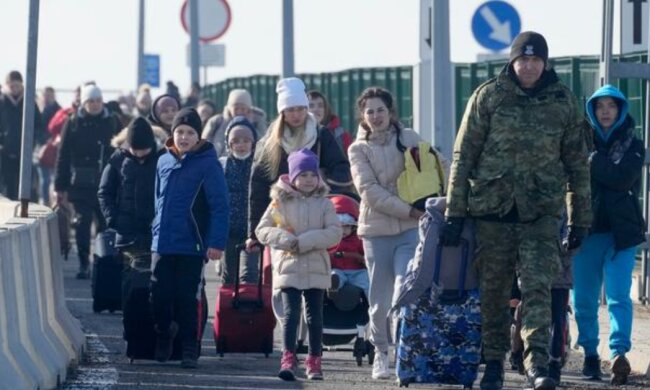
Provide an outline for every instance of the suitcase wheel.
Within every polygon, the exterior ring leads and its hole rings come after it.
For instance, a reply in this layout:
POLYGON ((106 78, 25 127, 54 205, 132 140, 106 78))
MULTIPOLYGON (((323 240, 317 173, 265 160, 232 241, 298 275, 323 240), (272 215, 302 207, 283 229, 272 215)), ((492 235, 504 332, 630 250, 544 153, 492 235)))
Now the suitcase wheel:
POLYGON ((296 353, 297 354, 306 354, 308 351, 308 347, 305 345, 304 340, 298 340, 297 344, 296 353))
POLYGON ((402 380, 398 379, 398 384, 400 388, 403 387, 409 387, 409 381, 408 379, 402 380))
POLYGON ((132 358, 130 358, 129 364, 133 364, 134 363, 134 359, 132 358))

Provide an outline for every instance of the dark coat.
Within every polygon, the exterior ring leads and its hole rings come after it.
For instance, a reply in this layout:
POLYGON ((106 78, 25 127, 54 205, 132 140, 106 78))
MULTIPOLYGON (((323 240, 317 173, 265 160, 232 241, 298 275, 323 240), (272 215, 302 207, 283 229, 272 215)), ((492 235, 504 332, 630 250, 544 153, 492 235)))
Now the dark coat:
POLYGON ((97 196, 108 227, 117 230, 117 246, 136 244, 140 247, 149 248, 151 244, 151 224, 154 217, 154 192, 157 162, 159 157, 165 150, 151 152, 142 162, 125 149, 118 149, 111 157, 103 172, 97 196))
POLYGON ((229 235, 232 237, 245 237, 247 233, 248 213, 249 189, 250 177, 253 159, 252 155, 247 158, 242 160, 231 156, 221 158, 220 160, 224 169, 226 183, 227 183, 230 201, 230 210, 229 214, 230 230, 229 235))
POLYGON ((605 142, 598 134, 594 133, 594 152, 591 163, 592 203, 594 218, 591 229, 591 233, 613 233, 617 251, 637 245, 645 240, 645 224, 639 202, 642 169, 645 158, 645 149, 642 141, 634 137, 629 147, 619 162, 615 163, 608 157, 609 151, 615 141, 628 135, 628 130, 634 128, 634 122, 630 116, 605 142))
MULTIPOLYGON (((15 101, 8 96, 0 94, 0 143, 2 151, 4 157, 17 160, 20 158, 22 137, 23 99, 23 97, 15 101)), ((43 144, 46 138, 40 112, 34 102, 34 143, 43 144)))
POLYGON ((155 187, 155 215, 152 227, 153 240, 151 250, 162 255, 167 254, 198 256, 204 256, 208 248, 224 249, 227 241, 229 208, 227 187, 222 169, 212 144, 204 140, 196 150, 179 157, 174 150, 172 138, 167 143, 168 150, 158 159, 155 187))
POLYGON ((63 128, 61 135, 61 142, 56 165, 56 175, 54 183, 56 192, 68 192, 69 199, 73 201, 84 201, 91 202, 96 196, 103 169, 114 150, 110 144, 112 137, 116 135, 119 130, 119 120, 105 109, 101 114, 93 116, 88 115, 82 108, 73 116, 68 119, 63 128))
MULTIPOLYGON (((322 128, 318 130, 320 135, 311 150, 320 157, 319 165, 332 193, 347 192, 351 183, 350 165, 341 148, 329 130, 322 128)), ((263 162, 255 161, 252 168, 249 198, 249 210, 248 233, 249 238, 255 238, 255 230, 270 201, 270 188, 276 182, 280 175, 288 173, 288 156, 283 149, 277 177, 269 177, 263 162)))

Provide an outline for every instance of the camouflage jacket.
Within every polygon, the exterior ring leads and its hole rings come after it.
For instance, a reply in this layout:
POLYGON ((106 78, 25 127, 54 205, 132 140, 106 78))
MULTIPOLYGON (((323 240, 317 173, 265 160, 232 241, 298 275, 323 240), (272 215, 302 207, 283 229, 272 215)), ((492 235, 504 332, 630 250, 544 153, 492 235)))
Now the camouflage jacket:
POLYGON ((519 222, 531 221, 545 215, 562 215, 565 200, 569 213, 569 224, 588 228, 591 221, 590 198, 590 179, 587 150, 583 135, 582 118, 576 99, 568 88, 562 84, 553 70, 545 71, 536 90, 527 94, 513 81, 504 68, 500 75, 478 87, 469 100, 455 141, 448 195, 448 207, 446 215, 452 217, 503 217, 511 211, 516 204, 519 222))

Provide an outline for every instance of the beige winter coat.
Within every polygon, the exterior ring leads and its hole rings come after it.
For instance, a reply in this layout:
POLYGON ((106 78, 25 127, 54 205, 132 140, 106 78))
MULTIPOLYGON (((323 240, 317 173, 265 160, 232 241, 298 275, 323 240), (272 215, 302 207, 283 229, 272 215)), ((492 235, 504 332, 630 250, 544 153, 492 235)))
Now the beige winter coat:
POLYGON ((273 269, 273 288, 320 289, 330 288, 330 274, 331 270, 330 259, 327 249, 337 244, 342 237, 342 229, 331 201, 325 197, 329 189, 322 181, 315 193, 311 196, 306 197, 291 187, 287 175, 282 175, 276 184, 271 189, 271 202, 255 231, 257 238, 262 244, 270 246, 273 269))
MULTIPOLYGON (((417 220, 409 216, 411 206, 399 198, 397 190, 397 178, 404 170, 404 154, 396 148, 396 129, 392 126, 384 132, 370 132, 369 139, 365 140, 368 131, 359 125, 355 142, 350 147, 348 151, 354 184, 361 197, 360 212, 357 231, 359 236, 364 237, 395 235, 417 227, 417 220)), ((402 129, 400 139, 403 147, 415 147, 421 139, 417 133, 410 129, 402 129)))

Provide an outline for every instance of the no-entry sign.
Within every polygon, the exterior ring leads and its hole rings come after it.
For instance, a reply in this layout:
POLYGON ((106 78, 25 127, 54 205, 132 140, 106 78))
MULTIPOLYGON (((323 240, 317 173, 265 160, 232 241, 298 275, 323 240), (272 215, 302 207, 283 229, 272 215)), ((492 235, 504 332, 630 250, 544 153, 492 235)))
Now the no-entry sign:
MULTIPOLYGON (((231 22, 231 12, 230 7, 226 0, 196 0, 198 3, 198 16, 199 38, 204 44, 218 39, 225 34, 231 22)), ((188 5, 188 0, 186 0, 181 7, 181 22, 184 29, 189 35, 190 32, 190 9, 188 5)))

